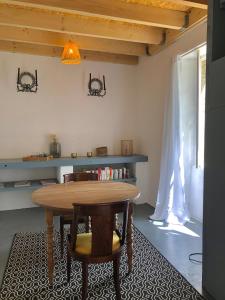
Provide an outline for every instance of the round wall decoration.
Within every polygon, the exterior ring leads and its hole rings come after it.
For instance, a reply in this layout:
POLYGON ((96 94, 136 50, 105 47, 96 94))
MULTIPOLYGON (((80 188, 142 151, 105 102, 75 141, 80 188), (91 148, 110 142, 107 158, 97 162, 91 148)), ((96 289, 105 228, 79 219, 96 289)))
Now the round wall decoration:
POLYGON ((103 74, 103 80, 102 80, 98 78, 92 78, 90 72, 89 82, 88 84, 89 94, 87 95, 92 96, 96 96, 101 97, 105 96, 106 92, 105 81, 105 77, 103 74))
POLYGON ((25 90, 29 90, 33 88, 35 85, 36 81, 34 75, 29 72, 22 72, 20 75, 19 80, 21 87, 25 89, 25 90))
POLYGON ((96 93, 96 95, 101 93, 103 89, 103 84, 101 80, 97 78, 92 78, 89 82, 88 86, 89 90, 91 90, 95 95, 96 93))
POLYGON ((37 90, 37 85, 38 87, 37 80, 37 70, 35 70, 35 77, 32 73, 25 71, 27 72, 24 72, 20 73, 20 68, 18 68, 17 85, 17 91, 20 92, 36 92, 37 90))

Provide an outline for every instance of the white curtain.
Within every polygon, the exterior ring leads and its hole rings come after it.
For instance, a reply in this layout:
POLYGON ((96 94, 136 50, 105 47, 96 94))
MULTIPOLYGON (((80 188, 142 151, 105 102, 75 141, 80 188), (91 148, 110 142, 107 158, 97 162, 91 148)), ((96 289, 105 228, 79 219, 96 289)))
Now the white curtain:
POLYGON ((150 218, 153 220, 162 220, 172 224, 183 224, 190 219, 189 206, 189 202, 194 184, 192 180, 192 171, 196 163, 196 149, 197 103, 197 85, 198 81, 197 62, 197 54, 194 54, 186 60, 181 57, 177 57, 172 67, 170 96, 167 101, 164 120, 163 147, 161 160, 160 177, 159 187, 155 212, 150 218))

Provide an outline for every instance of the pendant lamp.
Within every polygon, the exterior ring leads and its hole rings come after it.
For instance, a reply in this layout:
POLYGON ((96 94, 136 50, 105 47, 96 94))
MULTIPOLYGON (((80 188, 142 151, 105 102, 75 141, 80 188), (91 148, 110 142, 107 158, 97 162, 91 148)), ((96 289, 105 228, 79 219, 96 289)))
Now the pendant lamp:
POLYGON ((78 47, 76 44, 70 41, 69 42, 65 44, 61 59, 61 62, 64 64, 79 64, 81 61, 81 59, 78 47))

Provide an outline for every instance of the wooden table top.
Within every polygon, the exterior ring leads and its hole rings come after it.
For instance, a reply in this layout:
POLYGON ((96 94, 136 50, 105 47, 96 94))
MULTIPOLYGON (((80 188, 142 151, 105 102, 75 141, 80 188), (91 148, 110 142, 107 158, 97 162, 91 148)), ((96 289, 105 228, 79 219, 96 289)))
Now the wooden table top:
POLYGON ((131 199, 132 200, 139 197, 140 193, 138 188, 136 186, 126 183, 121 182, 105 181, 81 181, 79 182, 72 182, 61 184, 56 184, 43 187, 37 190, 32 193, 32 199, 34 203, 45 208, 69 210, 73 208, 72 203, 82 203, 89 204, 115 202, 127 199, 131 199))

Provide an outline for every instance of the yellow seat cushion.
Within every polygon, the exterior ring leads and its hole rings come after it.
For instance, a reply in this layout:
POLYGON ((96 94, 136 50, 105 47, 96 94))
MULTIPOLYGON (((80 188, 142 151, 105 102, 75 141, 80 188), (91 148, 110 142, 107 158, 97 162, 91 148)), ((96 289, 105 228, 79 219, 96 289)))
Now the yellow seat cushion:
MULTIPOLYGON (((77 252, 79 254, 85 255, 89 255, 91 254, 92 242, 92 233, 83 233, 77 235, 76 247, 75 252, 77 252)), ((113 235, 113 239, 112 250, 114 251, 119 249, 120 247, 120 239, 114 230, 113 235)))

